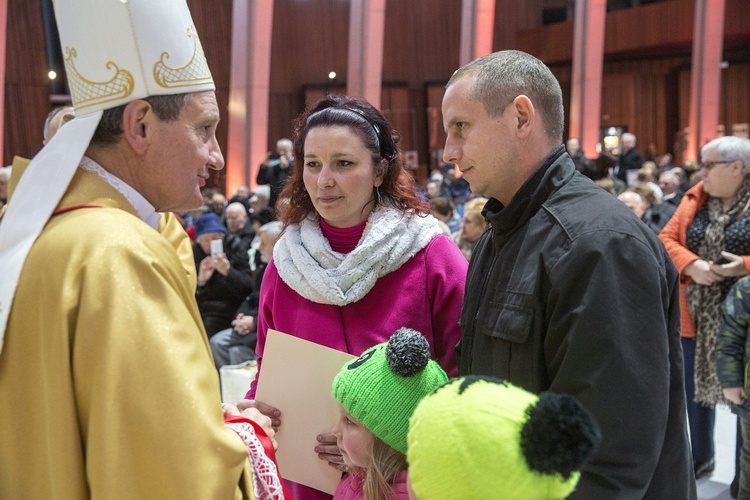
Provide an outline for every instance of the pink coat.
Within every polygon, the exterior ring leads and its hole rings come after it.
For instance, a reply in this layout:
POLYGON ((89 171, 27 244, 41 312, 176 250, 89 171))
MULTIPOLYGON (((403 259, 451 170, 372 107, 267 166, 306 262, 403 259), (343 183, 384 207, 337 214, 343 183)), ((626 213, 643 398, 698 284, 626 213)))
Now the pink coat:
MULTIPOLYGON (((355 476, 349 475, 345 475, 339 484, 333 496, 333 500, 364 500, 364 496, 362 490, 362 480, 355 476)), ((404 471, 396 478, 396 482, 392 486, 391 492, 392 492, 391 500, 408 500, 408 492, 406 484, 408 472, 404 471)))
MULTIPOLYGON (((406 326, 422 333, 430 344, 433 356, 451 377, 458 375, 454 349, 461 336, 459 321, 468 263, 455 244, 447 236, 439 235, 400 268, 380 278, 368 294, 359 301, 342 307, 315 303, 304 298, 291 289, 280 277, 273 261, 268 264, 262 281, 257 331, 258 336, 256 348, 260 370, 266 336, 269 328, 358 356, 373 345, 386 341, 398 328, 406 326)), ((254 399, 257 378, 246 395, 247 399, 254 399)))
MULTIPOLYGON (((257 332, 258 373, 261 369, 265 341, 269 328, 357 356, 372 346, 385 341, 400 327, 414 328, 425 336, 431 347, 432 355, 450 376, 456 376, 458 372, 454 349, 461 337, 461 329, 458 323, 462 304, 468 263, 454 242, 445 235, 439 235, 398 269, 378 279, 368 294, 358 301, 342 307, 316 303, 304 298, 287 285, 280 277, 273 261, 268 264, 261 285, 257 332)), ((291 482, 286 483, 295 500, 330 500, 331 496, 323 492, 291 482)), ((257 381, 257 376, 245 398, 254 399, 257 381)))

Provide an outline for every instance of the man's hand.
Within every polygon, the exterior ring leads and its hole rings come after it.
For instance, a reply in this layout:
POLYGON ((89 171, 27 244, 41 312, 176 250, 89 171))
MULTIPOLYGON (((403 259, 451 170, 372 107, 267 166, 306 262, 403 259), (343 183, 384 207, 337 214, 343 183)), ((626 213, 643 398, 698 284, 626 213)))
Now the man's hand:
POLYGON ((737 405, 742 405, 746 399, 743 387, 733 387, 731 388, 724 388, 723 392, 726 399, 737 405))
POLYGON ((254 408, 264 415, 270 418, 272 427, 274 431, 278 431, 278 429, 281 424, 281 418, 280 420, 281 411, 274 407, 256 400, 242 399, 237 405, 238 409, 244 414, 244 411, 250 408, 254 408))
POLYGON ((335 435, 329 433, 327 434, 321 434, 317 436, 318 443, 315 448, 315 452, 318 454, 318 458, 322 460, 327 461, 328 465, 340 471, 344 471, 347 467, 344 461, 341 451, 337 445, 337 441, 335 435))
POLYGON ((255 327, 254 318, 251 316, 246 316, 240 312, 231 324, 235 332, 239 335, 243 336, 255 331, 255 327))

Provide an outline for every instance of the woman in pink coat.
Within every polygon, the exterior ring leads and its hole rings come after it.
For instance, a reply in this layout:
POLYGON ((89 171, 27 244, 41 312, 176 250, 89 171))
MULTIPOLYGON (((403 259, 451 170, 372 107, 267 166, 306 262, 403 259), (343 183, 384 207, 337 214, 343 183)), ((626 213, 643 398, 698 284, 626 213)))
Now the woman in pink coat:
MULTIPOLYGON (((400 327, 408 327, 423 333, 430 345, 432 357, 452 376, 457 373, 454 351, 462 333, 458 324, 468 264, 455 244, 443 234, 414 189, 414 179, 404 169, 397 145, 398 136, 387 121, 372 105, 360 99, 329 94, 298 119, 295 132, 296 167, 281 196, 290 202, 280 215, 286 227, 266 270, 261 288, 257 348, 260 373, 267 330, 270 328, 358 356, 367 349, 386 340, 400 327)), ((343 459, 332 434, 322 434, 315 448, 320 458, 343 471, 343 459)), ((254 406, 274 419, 274 425, 281 425, 278 410, 254 399, 256 386, 254 381, 240 407, 254 406)), ((332 497, 326 493, 293 484, 291 494, 298 500, 332 497)))

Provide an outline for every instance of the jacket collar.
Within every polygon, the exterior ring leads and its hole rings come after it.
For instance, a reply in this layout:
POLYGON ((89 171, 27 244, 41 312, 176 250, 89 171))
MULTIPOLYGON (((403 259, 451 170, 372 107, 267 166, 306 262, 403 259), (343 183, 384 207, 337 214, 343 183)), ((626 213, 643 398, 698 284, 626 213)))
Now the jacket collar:
POLYGON ((550 195, 569 181, 576 172, 575 167, 570 157, 565 150, 564 146, 560 145, 549 154, 525 182, 514 196, 508 205, 504 206, 499 200, 491 198, 483 209, 483 214, 491 224, 495 234, 509 233, 526 224, 548 199, 550 195))

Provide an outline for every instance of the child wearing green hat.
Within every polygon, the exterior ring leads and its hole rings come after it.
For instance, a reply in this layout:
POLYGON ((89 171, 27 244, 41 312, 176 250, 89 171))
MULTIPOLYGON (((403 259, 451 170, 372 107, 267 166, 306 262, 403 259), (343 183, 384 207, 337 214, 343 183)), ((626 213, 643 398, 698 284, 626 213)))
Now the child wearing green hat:
POLYGON ((441 500, 456 499, 469 500, 498 499, 549 500, 566 498, 575 488, 580 476, 580 470, 600 442, 600 431, 592 416, 572 396, 550 393, 532 394, 505 381, 488 377, 473 376, 454 379, 434 391, 420 402, 412 415, 408 434, 409 498, 413 500, 441 500))
POLYGON ((402 327, 385 343, 379 344, 367 350, 358 358, 345 364, 334 380, 332 391, 334 397, 339 403, 340 416, 333 431, 349 472, 342 480, 334 494, 334 500, 348 500, 352 499, 379 500, 385 498, 396 500, 407 499, 406 480, 406 458, 409 418, 421 399, 448 380, 447 376, 437 363, 430 359, 429 343, 419 332, 402 327))

